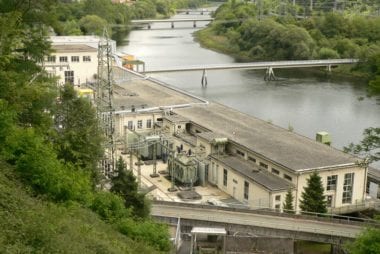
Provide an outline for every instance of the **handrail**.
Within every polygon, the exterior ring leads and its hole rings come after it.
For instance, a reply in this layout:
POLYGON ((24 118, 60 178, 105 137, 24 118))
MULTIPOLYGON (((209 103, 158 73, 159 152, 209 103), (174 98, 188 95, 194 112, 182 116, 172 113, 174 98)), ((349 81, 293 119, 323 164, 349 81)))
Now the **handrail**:
POLYGON ((295 214, 280 212, 274 209, 259 207, 256 209, 249 209, 241 208, 225 207, 217 206, 202 204, 186 203, 182 202, 164 201, 153 201, 153 207, 155 204, 159 205, 174 206, 183 207, 202 208, 206 209, 228 211, 233 212, 248 213, 265 215, 298 219, 312 220, 316 221, 329 222, 341 224, 346 224, 362 226, 371 226, 380 227, 380 222, 372 219, 360 218, 348 216, 333 214, 327 214, 308 212, 302 212, 302 214, 295 214))

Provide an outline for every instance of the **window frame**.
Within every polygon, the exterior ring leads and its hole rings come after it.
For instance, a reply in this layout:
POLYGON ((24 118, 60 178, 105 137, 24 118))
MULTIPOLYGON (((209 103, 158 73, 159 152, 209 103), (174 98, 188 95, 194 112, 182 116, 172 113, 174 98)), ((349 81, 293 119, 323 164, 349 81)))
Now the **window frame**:
POLYGON ((228 173, 227 169, 223 168, 223 186, 227 187, 228 181, 228 173))
POLYGON ((59 58, 59 62, 62 63, 62 62, 67 63, 68 61, 68 57, 66 56, 60 56, 59 58))
POLYGON ((76 63, 80 61, 80 60, 79 56, 71 56, 71 62, 75 62, 76 63))
POLYGON ((82 61, 85 62, 91 62, 91 56, 87 56, 89 55, 85 56, 82 56, 82 61))

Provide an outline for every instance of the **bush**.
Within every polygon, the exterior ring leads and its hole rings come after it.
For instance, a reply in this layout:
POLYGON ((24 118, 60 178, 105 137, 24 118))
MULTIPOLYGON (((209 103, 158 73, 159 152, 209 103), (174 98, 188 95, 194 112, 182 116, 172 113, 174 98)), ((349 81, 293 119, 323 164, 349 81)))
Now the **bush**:
POLYGON ((158 250, 167 252, 171 249, 171 245, 169 240, 170 236, 168 232, 168 228, 167 225, 157 223, 149 220, 139 221, 134 221, 130 219, 122 219, 118 224, 120 232, 129 237, 135 240, 147 242, 151 246, 158 250))
POLYGON ((93 202, 90 207, 95 212, 99 215, 105 220, 113 222, 119 219, 126 218, 130 217, 130 211, 125 208, 123 199, 119 196, 115 194, 109 192, 99 191, 94 196, 93 202))

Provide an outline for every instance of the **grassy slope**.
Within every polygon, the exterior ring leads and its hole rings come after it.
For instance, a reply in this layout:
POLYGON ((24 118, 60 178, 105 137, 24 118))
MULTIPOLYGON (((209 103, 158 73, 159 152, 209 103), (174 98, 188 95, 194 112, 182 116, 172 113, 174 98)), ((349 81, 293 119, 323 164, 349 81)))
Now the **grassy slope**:
POLYGON ((38 199, 29 195, 28 192, 9 167, 0 161, 0 253, 78 253, 82 254, 89 253, 155 253, 143 243, 135 242, 114 230, 111 225, 104 222, 94 213, 75 204, 56 204, 38 199))

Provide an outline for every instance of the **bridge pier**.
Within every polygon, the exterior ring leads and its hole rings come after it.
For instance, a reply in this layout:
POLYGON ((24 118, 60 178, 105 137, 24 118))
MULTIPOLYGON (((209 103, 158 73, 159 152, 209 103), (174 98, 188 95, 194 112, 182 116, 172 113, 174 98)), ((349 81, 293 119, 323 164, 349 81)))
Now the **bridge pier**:
POLYGON ((201 80, 202 87, 207 87, 207 76, 206 71, 204 68, 201 80))
POLYGON ((171 22, 171 28, 174 28, 174 22, 171 22))
POLYGON ((328 65, 327 68, 328 72, 331 72, 331 65, 328 65))
POLYGON ((273 81, 277 80, 277 79, 274 74, 273 68, 272 67, 268 67, 265 74, 264 79, 266 81, 273 81))

